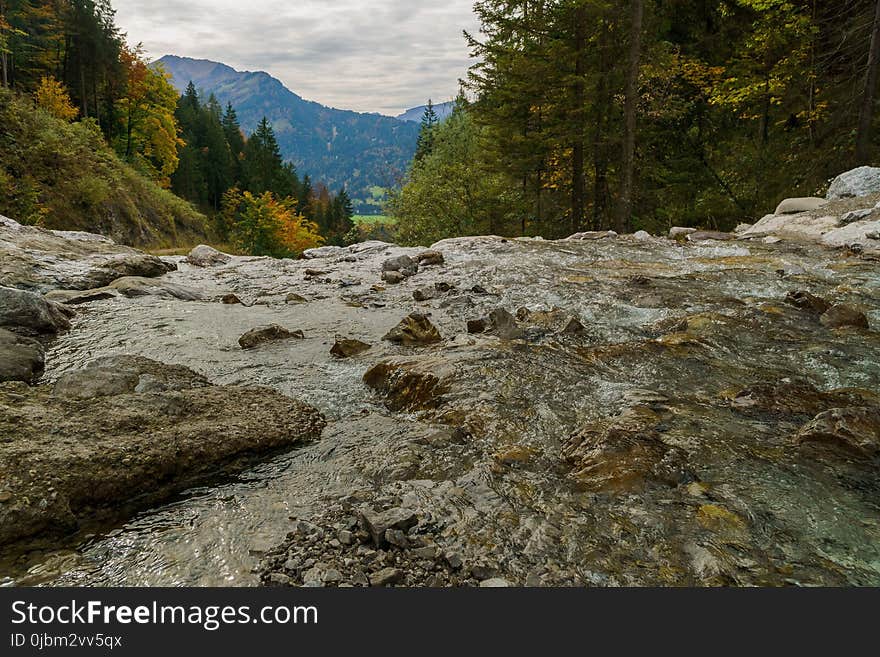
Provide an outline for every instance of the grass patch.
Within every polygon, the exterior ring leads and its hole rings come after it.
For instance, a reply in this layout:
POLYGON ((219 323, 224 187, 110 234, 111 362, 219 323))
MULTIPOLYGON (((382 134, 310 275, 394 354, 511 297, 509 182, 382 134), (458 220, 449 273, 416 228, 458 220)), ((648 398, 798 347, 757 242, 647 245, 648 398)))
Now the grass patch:
POLYGON ((390 224, 392 225, 396 223, 395 219, 386 215, 356 215, 352 218, 355 225, 385 224, 390 224))

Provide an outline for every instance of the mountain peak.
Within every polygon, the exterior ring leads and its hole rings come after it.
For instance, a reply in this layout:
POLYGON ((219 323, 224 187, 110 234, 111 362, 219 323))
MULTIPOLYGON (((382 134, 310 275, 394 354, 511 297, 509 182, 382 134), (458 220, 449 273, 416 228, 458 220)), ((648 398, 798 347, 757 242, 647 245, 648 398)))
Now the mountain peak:
POLYGON ((284 158, 294 163, 302 175, 307 174, 316 182, 322 182, 332 189, 346 188, 354 200, 371 198, 370 187, 390 187, 407 169, 415 151, 419 128, 417 124, 386 116, 329 108, 316 102, 305 100, 267 72, 238 71, 220 62, 167 55, 158 60, 172 77, 171 81, 181 93, 191 80, 204 95, 213 94, 222 105, 229 103, 235 108, 244 131, 251 134, 264 116, 272 125, 284 158))

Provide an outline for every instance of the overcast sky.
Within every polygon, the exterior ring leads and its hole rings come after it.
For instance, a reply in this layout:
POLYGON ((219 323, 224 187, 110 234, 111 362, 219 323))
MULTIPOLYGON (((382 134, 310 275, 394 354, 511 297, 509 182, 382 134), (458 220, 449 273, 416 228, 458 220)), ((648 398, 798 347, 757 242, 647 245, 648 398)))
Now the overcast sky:
POLYGON ((169 54, 221 61, 239 70, 266 70, 299 95, 334 107, 395 115, 408 108, 424 104, 430 96, 436 102, 453 98, 468 66, 468 50, 461 31, 477 29, 470 0, 225 0, 114 0, 118 24, 132 43, 142 42, 152 59, 169 54))

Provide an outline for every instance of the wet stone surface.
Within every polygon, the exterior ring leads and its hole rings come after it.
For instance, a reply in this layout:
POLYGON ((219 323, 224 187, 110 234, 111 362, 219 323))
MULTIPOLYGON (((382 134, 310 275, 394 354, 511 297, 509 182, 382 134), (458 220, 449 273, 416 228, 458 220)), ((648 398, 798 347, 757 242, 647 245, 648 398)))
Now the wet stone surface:
POLYGON ((275 457, 218 486, 191 489, 172 502, 69 544, 9 556, 0 568, 9 582, 62 584, 391 586, 520 585, 880 585, 880 475, 876 429, 880 367, 880 274, 877 261, 853 253, 797 244, 724 241, 637 240, 625 237, 552 242, 490 238, 449 239, 430 248, 443 255, 419 263, 420 250, 373 243, 350 250, 324 250, 308 261, 237 258, 205 268, 168 258, 178 269, 161 280, 200 291, 204 301, 151 296, 103 299, 78 304, 72 327, 47 349, 45 381, 51 383, 99 356, 131 354, 189 367, 216 385, 266 386, 316 407, 329 421, 321 439, 275 457), (255 326, 297 327, 306 337, 243 351, 237 339, 255 326), (429 321, 441 339, 410 344, 381 339, 413 312, 429 321), (411 519, 375 538, 362 512, 370 515, 404 508, 411 519), (339 336, 372 346, 355 357, 339 358, 330 352, 339 336), (841 303, 868 321, 821 322, 821 315, 841 303), (391 260, 408 274, 392 286, 381 280, 391 260), (216 302, 228 293, 256 302, 250 306, 216 302))

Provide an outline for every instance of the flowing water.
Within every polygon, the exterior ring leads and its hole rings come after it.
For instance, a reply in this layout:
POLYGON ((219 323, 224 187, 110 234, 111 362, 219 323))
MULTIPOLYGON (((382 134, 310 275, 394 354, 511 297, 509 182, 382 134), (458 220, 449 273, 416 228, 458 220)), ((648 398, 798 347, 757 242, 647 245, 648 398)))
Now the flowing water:
POLYGON ((866 395, 880 392, 880 333, 826 329, 814 317, 783 302, 796 289, 865 307, 872 327, 880 327, 880 267, 874 262, 810 247, 713 242, 680 244, 665 240, 540 241, 473 238, 440 242, 446 264, 424 270, 401 285, 375 289, 385 258, 420 251, 377 245, 310 261, 235 258, 231 264, 201 270, 183 263, 166 279, 202 291, 210 300, 232 291, 251 306, 149 297, 100 301, 81 306, 72 331, 58 339, 48 354, 47 382, 102 355, 135 354, 197 370, 216 384, 265 385, 316 406, 330 421, 321 440, 272 459, 217 485, 189 491, 177 499, 67 547, 20 555, 0 570, 6 582, 93 585, 255 585, 260 557, 291 532, 291 518, 319 514, 334 499, 396 490, 443 520, 445 538, 470 554, 489 555, 517 582, 537 572, 547 584, 880 584, 880 480, 877 463, 798 449, 790 438, 811 416, 739 407, 731 401, 748 385, 799 382, 819 391, 853 387, 866 395), (383 359, 403 356, 444 377, 447 384, 441 397, 394 413, 361 377, 383 359), (647 431, 660 436, 658 457, 637 438, 632 450, 605 450, 598 471, 592 455, 586 469, 570 449, 570 436, 584 430, 605 433, 611 425, 631 438, 647 431), (380 340, 403 316, 415 310, 429 314, 445 340, 434 347, 400 347, 380 340), (500 307, 520 316, 521 339, 466 334, 465 323, 500 307), (236 339, 252 327, 273 323, 304 331, 306 338, 242 351, 236 339), (372 350, 352 359, 336 360, 328 353, 337 335, 370 342, 372 350), (466 443, 425 447, 437 431, 450 426, 467 428, 466 443), (412 291, 441 281, 455 288, 427 302, 414 302, 412 291), (569 335, 560 330, 574 316, 586 331, 569 335), (308 304, 285 303, 292 291, 309 299, 308 304))

